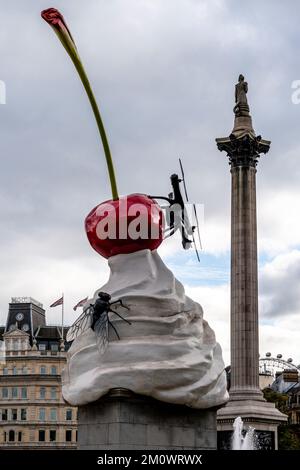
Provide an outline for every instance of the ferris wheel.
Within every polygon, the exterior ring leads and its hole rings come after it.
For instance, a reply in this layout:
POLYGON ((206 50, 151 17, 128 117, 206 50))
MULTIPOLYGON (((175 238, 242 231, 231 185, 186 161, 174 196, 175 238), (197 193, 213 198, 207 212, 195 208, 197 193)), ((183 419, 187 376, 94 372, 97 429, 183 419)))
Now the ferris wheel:
POLYGON ((289 358, 286 360, 283 359, 282 354, 277 354, 276 357, 272 356, 271 352, 267 352, 264 357, 259 358, 259 373, 262 374, 272 375, 274 378, 277 372, 281 372, 284 370, 297 370, 300 374, 300 365, 295 365, 292 358, 289 358))

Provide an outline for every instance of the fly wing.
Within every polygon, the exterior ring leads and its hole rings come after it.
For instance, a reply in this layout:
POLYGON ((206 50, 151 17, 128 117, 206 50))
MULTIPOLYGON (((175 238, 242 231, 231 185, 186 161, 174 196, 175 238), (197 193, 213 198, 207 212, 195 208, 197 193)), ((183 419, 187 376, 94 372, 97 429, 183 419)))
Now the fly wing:
POLYGON ((92 322, 92 316, 93 308, 94 307, 90 306, 88 308, 83 311, 83 312, 79 317, 69 329, 67 333, 66 339, 67 343, 72 341, 77 337, 79 336, 91 326, 92 322))
POLYGON ((96 322, 94 328, 94 329, 96 336, 96 343, 100 354, 102 355, 105 351, 108 345, 108 333, 109 335, 108 326, 108 312, 104 312, 96 322))

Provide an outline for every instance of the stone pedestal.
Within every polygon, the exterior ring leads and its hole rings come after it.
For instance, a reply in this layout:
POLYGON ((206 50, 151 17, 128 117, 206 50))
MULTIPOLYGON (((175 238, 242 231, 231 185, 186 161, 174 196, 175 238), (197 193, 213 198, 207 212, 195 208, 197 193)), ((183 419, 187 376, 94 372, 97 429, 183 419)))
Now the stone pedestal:
POLYGON ((129 449, 144 450, 150 449, 175 450, 215 450, 217 446, 216 409, 198 410, 179 405, 173 405, 135 394, 125 390, 116 389, 98 401, 78 408, 78 450, 85 450, 101 449, 110 450, 125 450, 129 449))

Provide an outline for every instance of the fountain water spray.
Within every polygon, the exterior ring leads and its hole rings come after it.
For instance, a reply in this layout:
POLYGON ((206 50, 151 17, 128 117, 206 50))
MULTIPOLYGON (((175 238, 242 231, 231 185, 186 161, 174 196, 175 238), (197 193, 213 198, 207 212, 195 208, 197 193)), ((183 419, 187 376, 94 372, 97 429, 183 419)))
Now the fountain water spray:
POLYGON ((237 417, 233 424, 233 430, 234 428, 232 439, 232 450, 256 450, 257 448, 255 441, 255 428, 249 427, 244 437, 243 434, 243 428, 244 424, 241 417, 237 417))

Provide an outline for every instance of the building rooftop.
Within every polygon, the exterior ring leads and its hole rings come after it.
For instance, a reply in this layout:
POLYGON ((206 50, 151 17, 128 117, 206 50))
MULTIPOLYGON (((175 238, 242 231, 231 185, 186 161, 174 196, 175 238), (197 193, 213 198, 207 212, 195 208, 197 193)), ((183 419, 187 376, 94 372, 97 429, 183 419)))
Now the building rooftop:
POLYGON ((43 304, 40 302, 31 297, 12 297, 11 299, 11 303, 14 304, 27 303, 31 303, 41 308, 43 308, 43 304))
MULTIPOLYGON (((60 337, 61 333, 61 326, 39 326, 35 332, 34 336, 37 340, 42 339, 56 339, 60 337)), ((64 337, 65 337, 69 327, 64 327, 63 329, 64 333, 64 337)))

